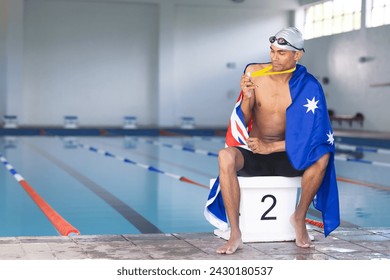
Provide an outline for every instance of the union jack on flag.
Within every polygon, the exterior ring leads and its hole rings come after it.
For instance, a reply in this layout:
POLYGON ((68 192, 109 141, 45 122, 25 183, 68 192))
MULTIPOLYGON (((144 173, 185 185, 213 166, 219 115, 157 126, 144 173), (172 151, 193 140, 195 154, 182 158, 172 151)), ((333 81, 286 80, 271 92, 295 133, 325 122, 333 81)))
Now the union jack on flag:
POLYGON ((229 121, 228 129, 226 135, 226 141, 225 139, 226 146, 246 146, 246 139, 249 137, 250 127, 246 127, 243 115, 241 109, 241 104, 243 96, 242 90, 237 100, 229 121))

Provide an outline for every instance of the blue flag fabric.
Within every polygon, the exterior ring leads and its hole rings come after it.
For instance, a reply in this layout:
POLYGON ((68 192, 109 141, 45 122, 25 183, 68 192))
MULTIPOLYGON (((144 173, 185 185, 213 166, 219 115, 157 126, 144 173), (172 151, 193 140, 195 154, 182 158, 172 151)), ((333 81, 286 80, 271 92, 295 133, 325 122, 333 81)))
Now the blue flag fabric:
MULTIPOLYGON (((324 226, 324 232, 325 236, 329 235, 332 231, 338 227, 340 223, 338 191, 334 162, 334 155, 335 151, 333 133, 328 113, 325 97, 320 83, 310 74, 309 74, 304 66, 298 64, 289 82, 290 92, 292 100, 292 104, 286 109, 286 151, 292 165, 299 170, 305 170, 321 158, 325 154, 330 153, 330 157, 324 178, 313 201, 314 207, 321 212, 324 226)), ((205 208, 204 215, 209 222, 221 230, 225 230, 229 227, 228 220, 224 206, 219 184, 219 176, 212 187, 205 208)), ((240 106, 242 92, 232 113, 232 114, 226 139, 236 138, 243 135, 234 133, 230 131, 246 129, 240 106)), ((247 144, 241 139, 236 140, 241 144, 247 144)), ((235 143, 231 140, 226 142, 229 147, 228 143, 235 143)))

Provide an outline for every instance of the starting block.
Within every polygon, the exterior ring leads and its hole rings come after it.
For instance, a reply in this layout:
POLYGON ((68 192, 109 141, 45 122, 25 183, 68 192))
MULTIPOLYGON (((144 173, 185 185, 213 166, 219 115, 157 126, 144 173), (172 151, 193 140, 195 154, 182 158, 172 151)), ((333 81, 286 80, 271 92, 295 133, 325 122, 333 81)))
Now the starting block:
POLYGON ((126 129, 133 129, 137 128, 137 117, 133 116, 124 116, 123 121, 123 128, 126 129))
POLYGON ((64 128, 69 129, 73 129, 78 128, 78 116, 66 115, 68 116, 64 116, 64 128))
MULTIPOLYGON (((293 227, 290 223, 290 216, 294 213, 298 197, 298 190, 301 186, 301 177, 264 176, 258 177, 238 177, 241 192, 240 209, 240 217, 239 224, 242 235, 242 242, 263 242, 286 241, 291 241, 295 240, 295 232, 293 227)), ((214 234, 224 239, 228 240, 230 236, 230 229, 224 231, 216 228, 214 234)), ((214 183, 215 179, 210 179, 210 188, 214 183)))
POLYGON ((184 116, 182 117, 181 118, 181 128, 184 129, 194 129, 195 127, 195 119, 192 117, 188 116, 184 116))
POLYGON ((17 128, 18 126, 18 117, 15 115, 5 115, 3 116, 4 124, 4 128, 17 128))

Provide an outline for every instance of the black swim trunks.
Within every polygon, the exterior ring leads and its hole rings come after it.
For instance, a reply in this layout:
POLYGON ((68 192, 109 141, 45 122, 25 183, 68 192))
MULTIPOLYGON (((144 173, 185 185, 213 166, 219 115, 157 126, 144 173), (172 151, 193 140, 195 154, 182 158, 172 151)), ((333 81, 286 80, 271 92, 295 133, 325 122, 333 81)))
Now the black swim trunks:
POLYGON ((240 151, 244 158, 244 167, 236 173, 239 176, 245 177, 260 176, 278 176, 291 177, 302 176, 304 170, 296 170, 292 165, 289 160, 286 152, 278 152, 270 154, 265 155, 261 154, 256 154, 250 151, 240 147, 236 147, 240 151))

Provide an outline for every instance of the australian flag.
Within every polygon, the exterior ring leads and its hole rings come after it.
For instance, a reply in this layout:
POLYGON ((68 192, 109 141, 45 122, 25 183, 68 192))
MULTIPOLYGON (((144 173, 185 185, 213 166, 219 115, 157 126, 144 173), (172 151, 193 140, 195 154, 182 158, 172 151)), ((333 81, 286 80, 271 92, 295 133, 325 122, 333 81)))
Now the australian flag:
MULTIPOLYGON (((286 109, 286 151, 292 165, 299 170, 305 170, 321 158, 325 154, 330 153, 330 159, 322 182, 313 201, 314 207, 321 212, 324 226, 325 237, 340 225, 338 190, 334 162, 334 156, 335 150, 333 132, 328 114, 325 97, 320 83, 310 74, 309 74, 304 66, 298 64, 289 82, 290 93, 292 100, 292 104, 286 109)), ((237 100, 229 122, 226 138, 226 146, 240 146, 247 148, 246 143, 251 127, 245 125, 243 115, 240 107, 243 94, 242 91, 237 100)), ((205 209, 204 214, 207 220, 216 227, 222 230, 226 230, 229 226, 227 217, 220 189, 218 177, 211 189, 205 209)))

